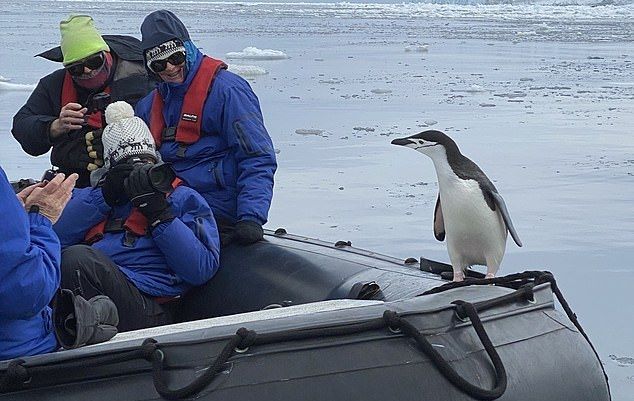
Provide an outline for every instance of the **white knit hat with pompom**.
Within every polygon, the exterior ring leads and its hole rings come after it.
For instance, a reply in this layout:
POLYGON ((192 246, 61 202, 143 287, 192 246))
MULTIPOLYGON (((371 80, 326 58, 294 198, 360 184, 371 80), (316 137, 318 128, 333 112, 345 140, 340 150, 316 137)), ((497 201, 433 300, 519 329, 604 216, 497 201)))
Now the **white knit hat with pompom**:
POLYGON ((104 167, 108 168, 131 156, 148 155, 158 159, 154 140, 148 127, 143 120, 138 117, 134 116, 134 111, 131 105, 123 101, 112 102, 106 109, 105 114, 107 124, 103 131, 102 137, 102 141, 104 149, 104 167))

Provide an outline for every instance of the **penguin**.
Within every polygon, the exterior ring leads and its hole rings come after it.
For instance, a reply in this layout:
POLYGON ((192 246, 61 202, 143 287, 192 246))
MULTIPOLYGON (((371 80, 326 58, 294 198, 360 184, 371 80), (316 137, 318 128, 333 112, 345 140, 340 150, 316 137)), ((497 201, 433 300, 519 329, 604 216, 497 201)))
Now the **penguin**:
POLYGON ((447 248, 453 271, 453 281, 464 281, 464 270, 471 265, 487 265, 486 278, 493 278, 497 272, 504 256, 508 232, 520 248, 522 244, 512 222, 504 201, 493 184, 480 168, 471 160, 462 154, 454 141, 441 131, 429 130, 404 138, 394 139, 391 144, 412 148, 428 156, 432 159, 437 175, 439 192, 436 202, 434 213, 433 229, 436 239, 440 241, 447 239, 447 248))

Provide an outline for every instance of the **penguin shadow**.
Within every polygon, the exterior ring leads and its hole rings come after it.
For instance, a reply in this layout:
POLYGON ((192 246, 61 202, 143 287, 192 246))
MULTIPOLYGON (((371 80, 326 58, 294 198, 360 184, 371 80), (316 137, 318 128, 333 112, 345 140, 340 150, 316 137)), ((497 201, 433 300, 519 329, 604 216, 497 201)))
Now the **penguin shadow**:
MULTIPOLYGON (((516 244, 521 247, 522 243, 514 227, 504 200, 491 181, 477 164, 461 153, 457 145, 448 135, 436 130, 429 130, 403 138, 394 139, 391 144, 411 148, 429 157, 432 161, 437 175, 439 191, 434 209, 433 228, 435 238, 439 241, 446 241, 453 281, 464 281, 466 271, 469 276, 476 277, 493 278, 499 269, 506 249, 506 241, 509 233, 516 244), (475 265, 487 266, 486 274, 479 273, 468 268, 475 265)), ((439 273, 448 278, 449 265, 430 261, 421 257, 421 269, 439 273)))

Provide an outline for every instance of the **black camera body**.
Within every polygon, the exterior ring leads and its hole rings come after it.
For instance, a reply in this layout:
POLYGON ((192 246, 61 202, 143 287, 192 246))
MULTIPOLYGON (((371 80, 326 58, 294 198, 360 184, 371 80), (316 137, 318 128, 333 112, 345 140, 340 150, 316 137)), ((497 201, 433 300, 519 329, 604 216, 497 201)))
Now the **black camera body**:
POLYGON ((107 107, 111 102, 111 97, 109 93, 103 92, 99 92, 89 97, 88 101, 86 106, 88 110, 87 114, 91 114, 91 113, 99 111, 104 112, 107 107))
MULTIPOLYGON (((152 165, 148 172, 148 177, 152 187, 156 190, 165 194, 170 193, 173 189, 172 183, 176 177, 176 175, 170 164, 162 163, 158 163, 152 165)), ((136 157, 129 161, 135 166, 147 164, 146 162, 136 157)))
POLYGON ((58 172, 52 169, 49 169, 45 171, 40 181, 43 182, 48 182, 52 180, 57 174, 58 172))

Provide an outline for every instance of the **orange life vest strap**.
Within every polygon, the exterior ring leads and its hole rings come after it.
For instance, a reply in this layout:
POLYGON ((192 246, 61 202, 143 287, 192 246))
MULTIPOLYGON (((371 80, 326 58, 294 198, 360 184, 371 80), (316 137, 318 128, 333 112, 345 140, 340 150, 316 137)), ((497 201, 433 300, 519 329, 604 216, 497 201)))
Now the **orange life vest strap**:
MULTIPOLYGON (((71 102, 76 103, 78 102, 78 97, 76 88, 71 75, 66 71, 62 88, 61 99, 61 107, 71 102)), ((88 125, 96 129, 102 128, 102 111, 95 111, 89 115, 87 121, 88 125)), ((105 93, 110 93, 110 88, 106 87, 104 90, 105 93)))
MULTIPOLYGON (((219 70, 228 68, 223 61, 204 56, 200 66, 196 74, 192 80, 183 101, 180 118, 177 124, 175 141, 179 143, 188 144, 194 143, 200 139, 204 105, 215 78, 219 70)), ((150 129, 158 149, 161 144, 166 126, 163 114, 164 102, 157 89, 154 89, 153 96, 152 106, 150 114, 150 129)))

